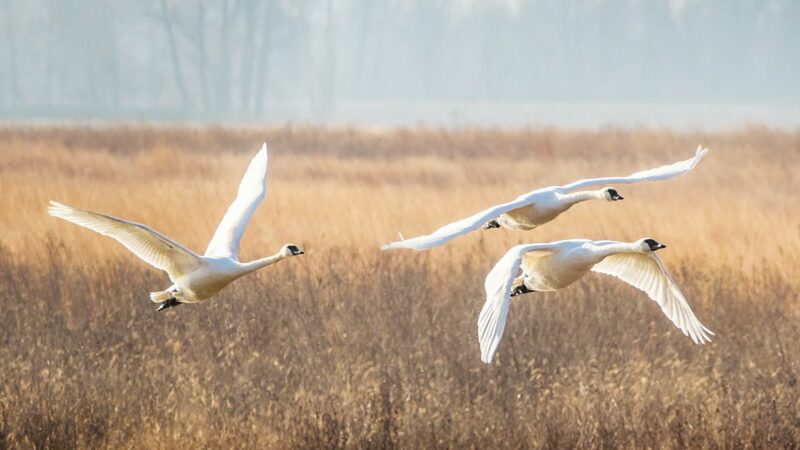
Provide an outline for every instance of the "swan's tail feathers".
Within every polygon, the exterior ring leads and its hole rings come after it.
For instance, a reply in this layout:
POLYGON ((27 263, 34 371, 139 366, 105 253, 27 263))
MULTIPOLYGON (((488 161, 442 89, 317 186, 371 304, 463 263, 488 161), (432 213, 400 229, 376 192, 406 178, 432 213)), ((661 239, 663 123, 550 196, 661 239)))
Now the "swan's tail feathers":
POLYGON ((174 292, 169 290, 165 291, 151 292, 150 295, 150 301, 157 303, 162 303, 171 299, 174 298, 174 292))

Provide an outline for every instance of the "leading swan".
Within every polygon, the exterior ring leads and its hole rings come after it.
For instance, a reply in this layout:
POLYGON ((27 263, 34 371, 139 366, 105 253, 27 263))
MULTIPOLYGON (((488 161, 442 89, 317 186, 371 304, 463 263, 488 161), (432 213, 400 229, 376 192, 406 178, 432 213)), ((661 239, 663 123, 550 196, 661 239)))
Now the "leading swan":
POLYGON ((244 263, 238 260, 237 254, 240 241, 248 221, 266 193, 266 180, 268 165, 266 142, 250 163, 240 183, 236 198, 229 207, 212 238, 203 256, 198 255, 177 242, 146 226, 100 213, 71 207, 52 201, 48 209, 49 214, 113 238, 147 263, 167 273, 173 285, 164 291, 150 293, 150 300, 159 303, 158 311, 177 306, 182 303, 195 303, 209 299, 233 281, 242 276, 286 258, 304 254, 296 245, 286 244, 274 255, 244 263))
POLYGON ((464 219, 444 226, 428 235, 398 241, 383 245, 382 249, 406 249, 425 250, 436 247, 482 226, 486 229, 504 227, 520 230, 530 230, 552 220, 579 202, 597 199, 611 201, 616 201, 624 199, 615 188, 607 187, 598 190, 574 191, 607 184, 627 184, 648 181, 666 180, 689 172, 697 165, 708 151, 699 145, 693 158, 656 168, 637 172, 626 177, 615 177, 584 179, 567 185, 546 187, 522 195, 513 201, 494 206, 464 219))
POLYGON ((511 248, 490 271, 485 281, 486 301, 480 313, 478 323, 478 334, 482 361, 487 363, 491 361, 502 337, 511 297, 531 292, 560 290, 573 283, 591 271, 614 276, 644 292, 659 305, 666 316, 686 335, 699 345, 709 341, 712 332, 699 322, 676 284, 655 252, 665 246, 650 238, 645 238, 632 243, 612 241, 595 241, 580 239, 566 240, 541 244, 522 244, 511 248), (520 266, 523 272, 522 276, 517 276, 520 266))

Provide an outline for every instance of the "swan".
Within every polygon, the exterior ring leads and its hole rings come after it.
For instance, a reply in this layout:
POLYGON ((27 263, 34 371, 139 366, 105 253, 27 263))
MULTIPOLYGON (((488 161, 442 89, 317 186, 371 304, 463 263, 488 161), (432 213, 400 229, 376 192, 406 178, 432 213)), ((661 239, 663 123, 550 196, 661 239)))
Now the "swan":
POLYGON ((518 230, 531 230, 554 219, 577 203, 589 200, 599 199, 609 201, 618 201, 624 199, 614 187, 607 187, 597 190, 571 191, 609 184, 627 184, 648 181, 666 180, 686 173, 692 170, 707 153, 707 149, 698 146, 695 157, 668 165, 634 173, 626 177, 613 177, 585 179, 561 186, 553 186, 540 189, 524 194, 512 201, 491 207, 467 218, 446 225, 428 235, 393 242, 383 245, 382 249, 405 249, 426 250, 436 247, 482 226, 486 229, 505 227, 518 230))
POLYGON ((248 221, 266 193, 266 179, 268 164, 266 142, 250 163, 240 183, 236 197, 227 210, 209 243, 204 255, 200 256, 168 237, 144 225, 96 212, 71 207, 54 201, 49 201, 48 214, 87 228, 116 240, 145 262, 167 273, 173 284, 167 290, 150 293, 150 299, 159 304, 157 312, 184 303, 196 303, 209 299, 229 284, 240 277, 289 257, 305 254, 295 244, 286 244, 274 255, 248 262, 239 262, 237 255, 240 241, 248 221))
POLYGON ((710 343, 710 335, 715 335, 697 319, 680 290, 655 252, 665 246, 650 238, 644 238, 632 243, 576 239, 534 244, 523 244, 512 247, 489 272, 485 281, 486 301, 478 318, 478 335, 482 361, 487 364, 491 361, 502 337, 511 297, 531 292, 560 290, 570 285, 591 271, 613 276, 644 292, 659 305, 664 313, 680 330, 697 344, 710 343), (517 276, 521 266, 523 274, 517 276))

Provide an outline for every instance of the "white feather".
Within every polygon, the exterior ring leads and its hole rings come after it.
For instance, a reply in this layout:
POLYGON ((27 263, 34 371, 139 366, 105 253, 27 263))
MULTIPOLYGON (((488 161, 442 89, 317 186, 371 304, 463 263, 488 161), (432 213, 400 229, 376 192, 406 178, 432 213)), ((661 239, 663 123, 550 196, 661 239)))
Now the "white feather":
POLYGON ((603 185, 616 184, 628 184, 647 181, 657 181, 666 180, 690 172, 702 160, 709 150, 698 146, 694 157, 671 164, 662 166, 655 168, 637 172, 626 177, 614 177, 585 179, 561 186, 560 189, 565 192, 580 189, 603 185))
POLYGON ((486 277, 485 283, 486 301, 480 313, 478 321, 478 335, 481 352, 481 360, 486 363, 490 363, 502 338, 509 306, 512 284, 519 271, 523 254, 538 250, 549 250, 554 247, 550 244, 524 244, 513 247, 499 260, 486 277))
POLYGON ((141 259, 154 267, 164 271, 174 280, 197 269, 203 264, 199 256, 171 239, 144 225, 96 212, 70 207, 57 202, 51 201, 47 211, 51 215, 90 229, 103 235, 111 237, 119 242, 141 259))
POLYGON ((700 344, 711 341, 709 335, 715 334, 707 329, 695 316, 682 293, 656 254, 626 253, 621 253, 609 256, 593 267, 592 271, 613 276, 644 292, 659 305, 664 313, 683 333, 691 338, 695 343, 700 344))
POLYGON ((251 161, 240 183, 236 197, 227 210, 210 241, 204 256, 213 257, 225 257, 237 259, 238 247, 247 224, 255 210, 266 195, 266 180, 268 168, 268 158, 266 142, 251 161))

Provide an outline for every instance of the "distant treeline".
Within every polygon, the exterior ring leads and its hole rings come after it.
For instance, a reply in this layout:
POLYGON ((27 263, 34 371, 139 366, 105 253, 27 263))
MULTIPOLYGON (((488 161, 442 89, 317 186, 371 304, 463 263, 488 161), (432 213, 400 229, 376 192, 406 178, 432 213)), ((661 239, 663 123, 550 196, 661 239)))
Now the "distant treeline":
POLYGON ((599 0, 591 1, 523 0, 516 1, 374 0, 143 0, 129 3, 106 0, 0 0, 0 117, 32 118, 111 117, 234 120, 281 119, 289 105, 313 122, 336 118, 337 103, 348 101, 387 104, 409 101, 420 102, 584 102, 797 103, 800 99, 800 2, 793 0, 742 0, 720 1, 680 0, 599 0))

